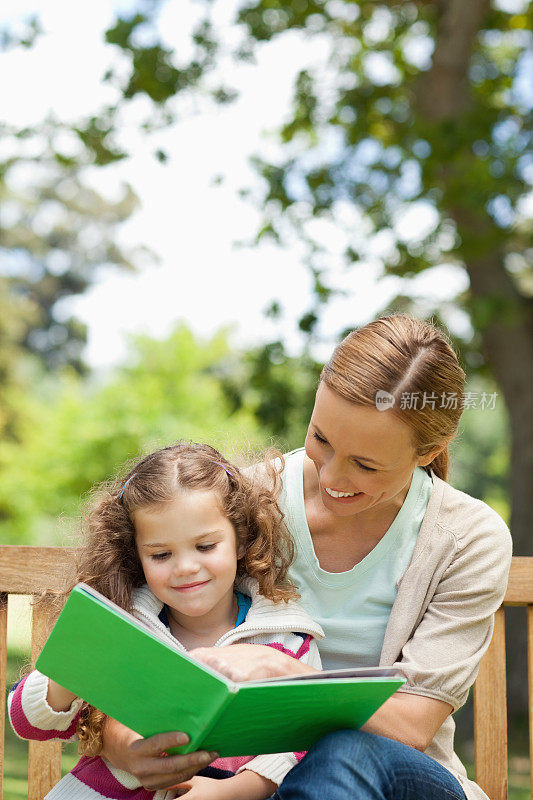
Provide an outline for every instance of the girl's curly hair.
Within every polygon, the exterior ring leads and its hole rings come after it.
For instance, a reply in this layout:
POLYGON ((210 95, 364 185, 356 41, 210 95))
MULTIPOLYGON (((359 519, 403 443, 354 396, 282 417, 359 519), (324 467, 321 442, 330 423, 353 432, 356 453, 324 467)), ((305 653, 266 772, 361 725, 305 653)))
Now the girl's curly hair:
MULTIPOLYGON (((257 580, 261 594, 275 602, 287 601, 300 596, 288 578, 288 569, 294 557, 294 544, 283 522, 283 516, 277 502, 281 487, 281 473, 284 466, 283 455, 272 448, 265 455, 263 469, 255 469, 253 476, 228 461, 214 448, 206 444, 179 442, 148 455, 133 467, 127 475, 103 485, 92 492, 92 502, 84 523, 85 541, 78 554, 76 583, 81 581, 88 584, 125 610, 132 612, 134 590, 146 582, 135 544, 134 511, 161 505, 174 500, 181 490, 210 490, 215 492, 222 512, 235 528, 237 550, 244 554, 237 562, 237 576, 248 574, 257 580)), ((99 755, 102 747, 102 736, 106 715, 88 704, 83 705, 77 728, 81 753, 88 756, 99 755)), ((72 586, 67 591, 58 593, 58 608, 63 604, 72 586)))

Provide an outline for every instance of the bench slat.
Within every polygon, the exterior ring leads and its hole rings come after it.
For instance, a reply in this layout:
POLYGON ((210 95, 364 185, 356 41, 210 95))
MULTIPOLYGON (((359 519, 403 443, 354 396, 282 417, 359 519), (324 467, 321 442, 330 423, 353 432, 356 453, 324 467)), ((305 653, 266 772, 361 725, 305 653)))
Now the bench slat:
POLYGON ((480 670, 474 686, 475 771, 476 781, 492 800, 507 800, 508 796, 507 706, 506 695, 505 628, 504 608, 500 608, 496 613, 494 633, 491 644, 481 663, 480 670))
MULTIPOLYGON (((28 800, 41 800, 61 778, 61 742, 45 742, 29 741, 28 777, 28 800)), ((49 604, 44 601, 32 606, 32 632, 31 659, 33 665, 45 641, 49 626, 50 612, 49 604)))
POLYGON ((527 677, 528 695, 529 717, 529 779, 530 795, 533 800, 533 605, 527 606, 527 677))
POLYGON ((513 557, 511 567, 508 588, 504 600, 505 605, 526 605, 533 604, 533 580, 532 557, 513 557))
POLYGON ((75 548, 42 547, 3 545, 0 549, 0 592, 4 592, 16 594, 32 594, 41 592, 46 588, 56 588, 62 585, 62 581, 74 564, 75 548))

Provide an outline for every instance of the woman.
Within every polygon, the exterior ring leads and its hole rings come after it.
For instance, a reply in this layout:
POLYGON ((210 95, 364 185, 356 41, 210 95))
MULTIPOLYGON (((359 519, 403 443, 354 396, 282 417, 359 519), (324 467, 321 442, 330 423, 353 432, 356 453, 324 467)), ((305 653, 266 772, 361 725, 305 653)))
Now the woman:
MULTIPOLYGON (((347 800, 409 800, 480 799, 486 796, 467 776, 453 749, 454 722, 451 716, 465 701, 492 635, 493 615, 505 592, 511 556, 511 538, 504 521, 484 503, 452 488, 447 482, 448 446, 456 434, 461 413, 465 375, 451 346, 436 327, 399 314, 375 321, 354 332, 337 347, 322 373, 304 448, 287 455, 280 504, 298 552, 291 572, 307 609, 324 628, 326 636, 320 648, 324 667, 377 664, 400 666, 409 682, 386 702, 360 731, 339 731, 320 740, 277 789, 275 800, 347 800)), ((111 720, 105 738, 105 752, 111 763, 135 774, 146 788, 161 788, 181 782, 209 763, 206 754, 158 758, 175 740, 177 734, 165 734, 144 740, 111 720)), ((220 650, 196 650, 196 656, 239 680, 301 672, 305 667, 284 654, 258 646, 236 645, 220 650)))

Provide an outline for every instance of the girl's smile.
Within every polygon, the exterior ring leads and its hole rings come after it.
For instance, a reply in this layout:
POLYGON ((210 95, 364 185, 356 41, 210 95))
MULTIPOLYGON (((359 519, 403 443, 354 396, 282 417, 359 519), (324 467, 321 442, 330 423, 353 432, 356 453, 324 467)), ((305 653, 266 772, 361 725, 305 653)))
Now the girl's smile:
POLYGON ((206 586, 209 581, 204 581, 202 582, 198 582, 189 584, 185 584, 178 586, 173 587, 176 591, 184 592, 193 591, 199 589, 204 586, 206 586))

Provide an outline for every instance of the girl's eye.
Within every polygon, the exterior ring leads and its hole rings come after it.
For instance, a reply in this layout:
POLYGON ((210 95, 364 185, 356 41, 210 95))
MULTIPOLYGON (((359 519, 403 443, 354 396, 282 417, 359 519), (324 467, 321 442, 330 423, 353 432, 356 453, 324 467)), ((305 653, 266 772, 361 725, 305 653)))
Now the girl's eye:
POLYGON ((319 433, 314 432, 313 435, 316 440, 320 443, 324 444, 327 443, 325 439, 318 434, 319 433))
POLYGON ((162 552, 164 553, 157 553, 152 555, 152 559, 157 561, 161 561, 164 560, 169 557, 170 553, 166 552, 162 552))
POLYGON ((213 550, 216 546, 216 544, 208 544, 204 545, 197 545, 197 549, 201 552, 205 552, 213 550))

